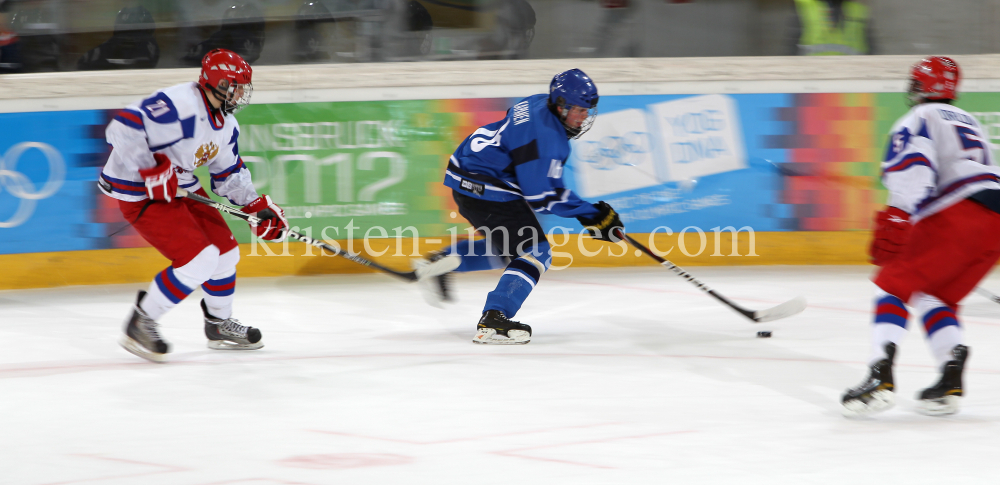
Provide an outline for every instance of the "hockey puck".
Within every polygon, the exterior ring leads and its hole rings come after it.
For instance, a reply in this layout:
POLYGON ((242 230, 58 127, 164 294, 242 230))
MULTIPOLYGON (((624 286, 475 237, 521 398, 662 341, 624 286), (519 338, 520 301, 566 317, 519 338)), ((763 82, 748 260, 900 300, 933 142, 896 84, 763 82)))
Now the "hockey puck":
POLYGON ((771 336, 771 332, 769 331, 758 331, 757 333, 757 337, 760 338, 770 338, 771 336))

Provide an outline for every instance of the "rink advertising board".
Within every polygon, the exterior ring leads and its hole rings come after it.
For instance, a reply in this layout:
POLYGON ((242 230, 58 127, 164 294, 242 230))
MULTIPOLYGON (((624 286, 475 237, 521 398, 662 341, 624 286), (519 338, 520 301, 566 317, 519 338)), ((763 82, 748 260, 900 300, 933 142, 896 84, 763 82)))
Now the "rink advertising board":
POLYGON ((104 228, 96 214, 96 175, 106 159, 106 144, 101 136, 108 120, 103 111, 72 111, 66 112, 0 113, 0 226, 0 254, 80 250, 112 247, 104 239, 104 228))
MULTIPOLYGON (((881 141, 890 121, 904 109, 899 95, 871 94, 720 94, 691 96, 605 96, 594 128, 573 144, 573 154, 563 173, 568 185, 587 199, 610 201, 633 232, 649 232, 658 227, 752 226, 755 231, 828 231, 866 229, 871 210, 879 202, 878 165, 881 141)), ((285 210, 293 224, 319 232, 328 226, 331 239, 346 239, 348 227, 356 238, 374 228, 416 227, 421 236, 441 236, 464 223, 452 215, 454 203, 441 183, 446 160, 458 142, 481 125, 501 118, 516 98, 277 104, 251 106, 240 114, 239 149, 259 192, 270 194, 285 210)), ((18 159, 5 162, 4 187, 12 186, 0 194, 0 223, 4 224, 3 253, 142 246, 116 214, 116 203, 96 192, 93 183, 109 148, 103 143, 103 127, 112 111, 75 111, 48 113, 11 113, 0 116, 6 135, 0 151, 33 143, 53 148, 66 165, 65 185, 54 188, 44 149, 15 150, 18 159), (62 235, 57 246, 26 245, 23 239, 38 230, 62 235), (17 190, 18 183, 26 180, 38 189, 17 190)), ((546 225, 580 230, 575 220, 544 217, 546 225)), ((239 242, 249 242, 249 233, 242 222, 232 221, 239 242)), ((983 99, 1000 105, 1000 96, 968 94, 983 99)), ((208 173, 197 172, 204 183, 208 173)))
MULTIPOLYGON (((568 185, 588 200, 605 200, 617 208, 631 233, 749 228, 758 233, 781 233, 867 231, 872 212, 885 198, 877 175, 887 131, 893 121, 906 111, 902 94, 890 93, 621 95, 602 97, 597 122, 581 139, 573 141, 573 154, 563 173, 568 185)), ((463 138, 483 124, 500 119, 517 98, 483 98, 479 99, 364 101, 257 104, 240 113, 239 149, 260 193, 268 193, 287 210, 291 224, 317 238, 443 237, 466 228, 442 182, 448 156, 463 138)), ((116 202, 98 193, 94 182, 109 152, 102 133, 114 110, 0 113, 0 254, 33 253, 146 246, 119 215, 116 202)), ((1000 93, 965 93, 958 104, 981 119, 993 139, 1000 136, 1000 93)), ((577 221, 545 216, 542 223, 550 230, 579 233, 577 221)), ((229 221, 240 243, 251 242, 245 222, 229 221)), ((208 173, 195 172, 207 187, 208 173)))

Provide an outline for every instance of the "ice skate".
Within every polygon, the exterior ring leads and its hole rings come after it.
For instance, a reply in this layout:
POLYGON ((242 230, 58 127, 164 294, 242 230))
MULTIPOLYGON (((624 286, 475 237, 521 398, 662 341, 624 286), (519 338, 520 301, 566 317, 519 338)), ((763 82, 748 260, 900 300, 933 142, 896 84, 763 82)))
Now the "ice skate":
POLYGON ((451 286, 451 273, 461 264, 461 257, 453 254, 446 254, 439 251, 429 254, 426 259, 411 259, 411 266, 414 270, 418 279, 417 283, 426 302, 431 305, 438 308, 444 308, 444 304, 454 302, 451 286))
POLYGON ((968 356, 968 347, 959 344, 951 350, 954 359, 944 365, 942 375, 938 383, 931 387, 923 390, 917 397, 917 411, 924 415, 936 416, 954 414, 958 412, 961 398, 963 396, 962 379, 964 364, 968 356))
POLYGON ((473 342, 479 344, 498 344, 503 345, 526 344, 530 341, 531 334, 531 330, 530 326, 508 319, 503 313, 497 310, 487 310, 482 316, 477 326, 477 333, 473 339, 473 342))
POLYGON ((894 388, 892 372, 893 361, 896 348, 895 344, 889 343, 884 347, 888 357, 877 362, 871 366, 869 375, 860 385, 845 392, 842 398, 843 414, 848 417, 858 417, 877 413, 891 408, 894 404, 894 388))
POLYGON ((205 320, 205 334, 208 339, 207 348, 218 350, 250 350, 259 349, 264 346, 260 330, 253 327, 243 326, 235 318, 221 319, 213 316, 209 313, 206 303, 202 299, 201 304, 205 320))
POLYGON ((169 345, 158 333, 158 324, 142 310, 140 305, 147 292, 140 290, 132 313, 125 325, 123 335, 119 343, 124 349, 135 355, 153 362, 164 363, 166 355, 169 351, 169 345))

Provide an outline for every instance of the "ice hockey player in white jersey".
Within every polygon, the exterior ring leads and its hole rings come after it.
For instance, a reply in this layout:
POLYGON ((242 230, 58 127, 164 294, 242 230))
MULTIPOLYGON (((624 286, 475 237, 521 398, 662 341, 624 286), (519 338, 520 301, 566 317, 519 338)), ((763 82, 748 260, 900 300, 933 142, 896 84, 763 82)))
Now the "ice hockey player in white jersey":
POLYGON ((957 314, 959 303, 1000 260, 1000 170, 995 165, 991 147, 980 124, 969 113, 950 104, 956 99, 960 73, 957 63, 946 57, 930 57, 916 64, 911 70, 909 95, 914 107, 893 126, 882 168, 882 181, 888 191, 887 207, 876 214, 874 238, 870 248, 871 261, 881 268, 873 279, 877 287, 869 375, 859 386, 846 391, 842 398, 845 416, 858 416, 885 410, 894 405, 893 358, 905 334, 910 307, 917 312, 927 336, 928 344, 942 371, 939 382, 917 394, 917 410, 930 416, 956 413, 963 393, 962 375, 969 352, 957 314))
POLYGON ((208 166, 212 191, 264 221, 251 229, 264 240, 282 240, 288 226, 282 210, 265 195, 259 196, 252 185, 251 176, 239 155, 238 140, 241 131, 233 114, 249 104, 252 91, 252 71, 248 63, 232 51, 218 49, 205 54, 199 81, 169 87, 123 109, 106 128, 106 139, 113 149, 99 179, 99 188, 107 195, 116 199, 125 218, 145 240, 172 262, 155 277, 146 291, 140 291, 124 329, 121 345, 131 353, 155 362, 163 362, 170 346, 159 334, 157 320, 200 285, 205 293, 201 304, 209 348, 243 350, 263 348, 261 331, 232 318, 239 247, 225 221, 215 209, 177 196, 178 187, 207 196, 193 172, 197 167, 208 166))

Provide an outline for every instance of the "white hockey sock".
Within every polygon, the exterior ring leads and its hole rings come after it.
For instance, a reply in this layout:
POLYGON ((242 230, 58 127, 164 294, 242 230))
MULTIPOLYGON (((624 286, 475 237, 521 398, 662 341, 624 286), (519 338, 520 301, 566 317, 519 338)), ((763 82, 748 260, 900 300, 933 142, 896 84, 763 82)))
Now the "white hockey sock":
POLYGON ((948 306, 938 299, 929 295, 919 295, 915 302, 916 309, 922 313, 922 322, 926 332, 928 344, 937 362, 942 366, 952 359, 951 350, 957 345, 964 344, 964 333, 958 321, 955 309, 948 306))
POLYGON ((893 343, 898 347, 900 343, 905 337, 907 330, 904 328, 894 324, 877 323, 872 326, 872 336, 871 340, 872 344, 869 365, 872 365, 879 361, 888 357, 885 351, 886 344, 893 343))
POLYGON ((210 314, 216 318, 227 319, 231 317, 235 291, 236 273, 236 265, 239 260, 239 248, 235 248, 219 256, 219 262, 215 273, 206 281, 202 285, 205 302, 210 314))
POLYGON ((214 245, 210 245, 201 251, 198 255, 185 265, 177 268, 171 266, 162 271, 153 279, 141 304, 142 308, 151 319, 157 320, 168 311, 185 298, 199 285, 206 280, 218 263, 219 255, 218 250, 214 245))
POLYGON ((949 361, 953 360, 952 350, 955 346, 964 344, 964 333, 962 328, 957 325, 951 325, 942 328, 928 336, 928 343, 934 356, 939 364, 940 369, 949 361))
POLYGON ((885 351, 885 345, 891 342, 897 345, 905 338, 907 321, 909 313, 901 299, 890 294, 877 287, 875 298, 875 310, 874 323, 872 328, 871 341, 872 347, 869 361, 870 365, 888 357, 885 351))

